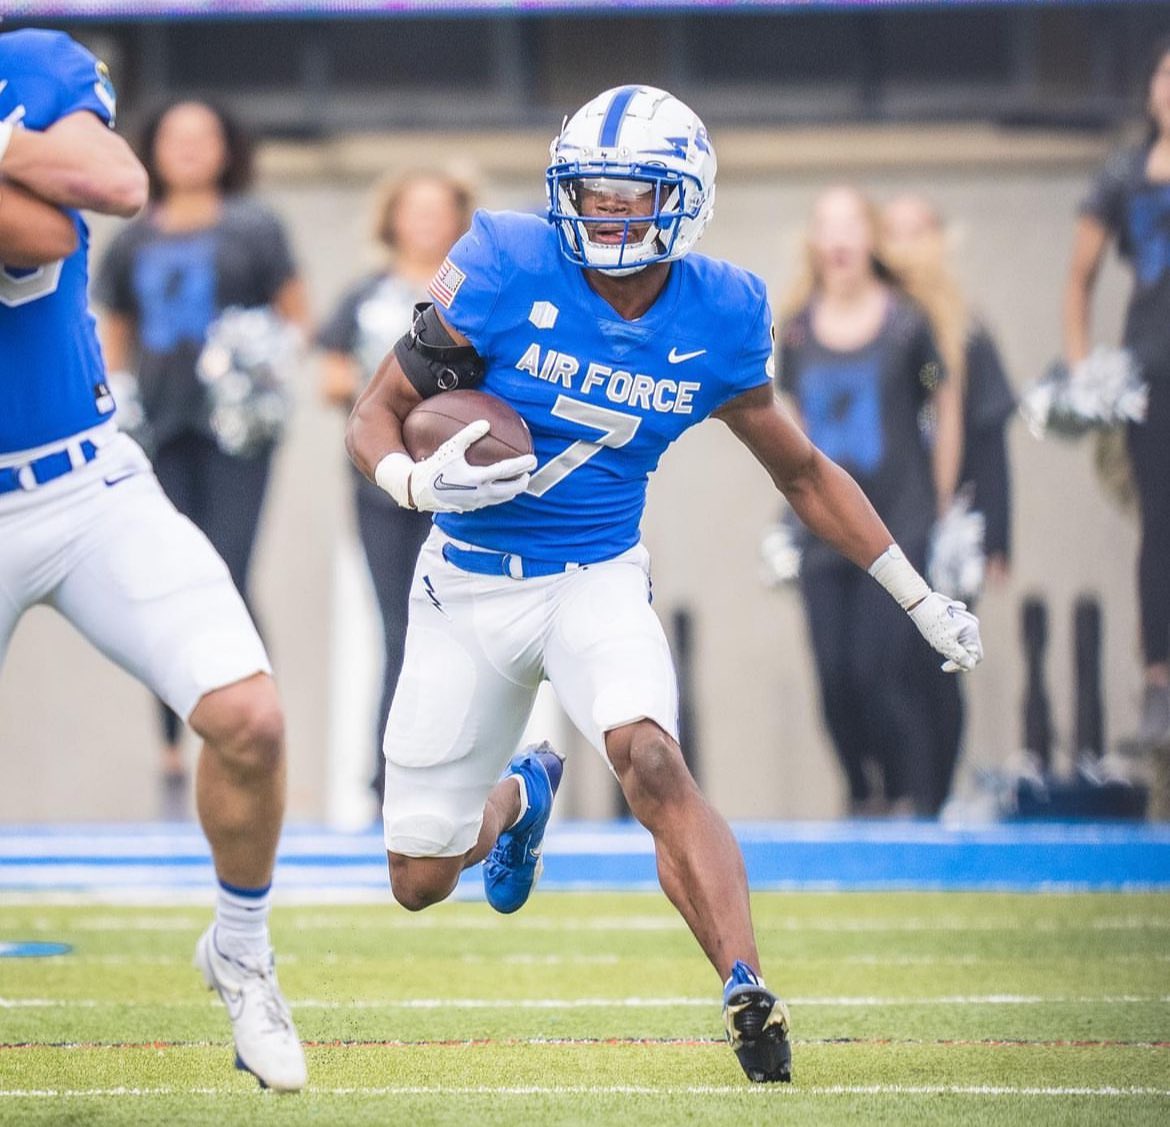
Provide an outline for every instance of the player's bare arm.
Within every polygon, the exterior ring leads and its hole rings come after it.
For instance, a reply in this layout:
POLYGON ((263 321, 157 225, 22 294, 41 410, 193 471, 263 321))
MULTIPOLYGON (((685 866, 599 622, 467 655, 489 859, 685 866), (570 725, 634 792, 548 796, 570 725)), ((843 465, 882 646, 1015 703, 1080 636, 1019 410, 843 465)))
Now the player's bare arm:
POLYGON ((58 208, 39 199, 20 186, 0 177, 0 262, 15 267, 36 267, 68 257, 77 250, 78 234, 72 219, 58 208))
POLYGON ((852 477, 817 449, 785 410, 767 384, 738 395, 716 413, 768 471, 778 489, 782 491, 803 523, 813 532, 862 568, 868 568, 893 542, 893 537, 852 477))
POLYGON ((376 468, 385 457, 393 453, 406 454, 401 425, 407 413, 423 399, 407 378, 394 354, 390 352, 384 359, 367 386, 358 397, 350 416, 346 431, 346 446, 350 459, 367 478, 373 481, 376 468))
POLYGON ((407 451, 402 437, 402 420, 423 398, 420 386, 432 394, 442 386, 438 379, 450 368, 467 376, 478 370, 479 359, 467 338, 456 331, 430 306, 417 316, 413 327, 385 359, 354 407, 347 429, 346 444, 351 458, 364 474, 392 496, 400 506, 428 511, 468 511, 513 499, 527 488, 530 473, 535 467, 535 460, 530 454, 484 466, 471 466, 465 457, 467 449, 490 429, 486 419, 470 423, 422 461, 416 463, 407 451))
POLYGON ((146 203, 148 192, 147 173, 127 143, 89 111, 79 111, 63 118, 42 132, 30 129, 15 129, 0 160, 0 174, 20 184, 41 199, 60 206, 84 209, 127 218, 136 214, 146 203))
POLYGON ((851 476, 818 450, 781 406, 769 385, 763 385, 738 395, 716 413, 760 461, 808 529, 871 574, 908 613, 927 641, 947 659, 943 667, 947 672, 972 669, 983 658, 977 620, 963 606, 933 591, 903 556, 882 520, 851 476))

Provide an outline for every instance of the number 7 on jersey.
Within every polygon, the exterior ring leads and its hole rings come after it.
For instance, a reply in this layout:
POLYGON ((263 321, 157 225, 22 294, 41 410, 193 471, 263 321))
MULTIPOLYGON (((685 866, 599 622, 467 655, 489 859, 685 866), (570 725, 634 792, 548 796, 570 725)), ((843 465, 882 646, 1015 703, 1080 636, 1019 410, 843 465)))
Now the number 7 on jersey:
POLYGON ((605 447, 614 448, 622 447, 632 440, 641 422, 640 418, 587 402, 559 395, 550 412, 555 416, 601 432, 599 439, 574 441, 561 453, 550 460, 532 475, 526 493, 537 497, 542 496, 605 447))

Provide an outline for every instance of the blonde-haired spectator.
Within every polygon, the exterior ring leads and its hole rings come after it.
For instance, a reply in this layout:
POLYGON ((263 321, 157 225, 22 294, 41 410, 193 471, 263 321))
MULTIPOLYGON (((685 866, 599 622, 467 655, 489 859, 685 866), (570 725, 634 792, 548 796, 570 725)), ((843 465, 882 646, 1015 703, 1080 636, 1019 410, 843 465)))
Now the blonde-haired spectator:
MULTIPOLYGON (((469 228, 473 206, 472 192, 462 179, 443 172, 418 170, 389 179, 378 190, 374 211, 373 237, 386 259, 384 266, 359 280, 344 295, 318 335, 317 344, 323 349, 322 394, 328 403, 349 410, 387 352, 410 327, 413 305, 426 299, 426 288, 456 240, 469 228)), ((351 467, 359 530, 382 619, 385 659, 382 697, 378 715, 372 788, 380 799, 384 781, 381 733, 402 665, 410 585, 417 554, 431 527, 430 514, 400 509, 391 497, 351 467)))
MULTIPOLYGON (((780 385, 792 398, 814 444, 853 475, 913 566, 924 569, 931 528, 953 491, 958 470, 961 422, 958 389, 948 378, 930 320, 911 288, 882 257, 876 208, 859 189, 842 185, 822 191, 814 204, 800 276, 783 303, 779 339, 780 385)), ((930 708, 937 692, 955 691, 932 683, 946 676, 922 653, 912 630, 875 584, 825 544, 811 539, 803 552, 801 583, 827 726, 848 784, 850 811, 856 814, 895 812, 937 813, 953 764, 942 762, 930 708)))

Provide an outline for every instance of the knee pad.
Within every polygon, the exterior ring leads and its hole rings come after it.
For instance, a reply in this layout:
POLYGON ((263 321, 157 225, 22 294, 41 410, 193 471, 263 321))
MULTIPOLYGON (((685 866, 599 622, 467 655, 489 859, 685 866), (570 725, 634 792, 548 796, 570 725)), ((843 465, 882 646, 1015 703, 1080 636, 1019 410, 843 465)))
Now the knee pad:
POLYGON ((459 826, 451 819, 432 813, 419 813, 394 816, 387 815, 384 824, 385 845, 388 851, 410 857, 437 857, 460 856, 470 849, 478 836, 479 826, 459 826))

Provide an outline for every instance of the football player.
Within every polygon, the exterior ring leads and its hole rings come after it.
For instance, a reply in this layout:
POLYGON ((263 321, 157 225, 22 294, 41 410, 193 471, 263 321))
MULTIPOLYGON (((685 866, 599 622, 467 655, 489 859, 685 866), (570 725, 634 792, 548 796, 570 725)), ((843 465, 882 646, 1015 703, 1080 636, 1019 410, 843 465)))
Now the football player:
POLYGON ((307 1078, 303 1051, 277 983, 268 936, 269 887, 284 808, 285 778, 282 712, 265 650, 224 565, 203 535, 166 500, 140 447, 117 431, 92 317, 86 303, 88 231, 81 209, 126 217, 140 210, 147 197, 147 174, 114 131, 115 93, 105 66, 64 33, 24 29, 0 35, 0 545, 0 661, 22 612, 37 603, 53 606, 105 654, 139 678, 186 719, 204 740, 196 798, 218 877, 216 917, 198 943, 195 961, 209 987, 219 990, 231 1018, 239 1066, 273 1089, 298 1090, 307 1078))
POLYGON ((671 441, 708 416, 718 417, 753 452, 808 527, 874 576, 906 610, 951 669, 971 669, 982 657, 977 621, 960 605, 932 591, 905 559, 853 480, 817 450, 777 404, 771 385, 771 316, 762 280, 738 268, 691 252, 713 213, 716 161, 709 135, 694 113, 669 93, 641 85, 601 93, 573 116, 553 142, 547 176, 549 217, 480 212, 431 283, 430 298, 355 406, 346 441, 357 465, 401 504, 437 513, 415 574, 404 668, 386 727, 385 835, 393 894, 407 908, 421 909, 450 895, 463 868, 482 860, 488 902, 502 912, 521 907, 539 875, 542 837, 561 772, 560 758, 544 746, 513 755, 541 679, 549 679, 570 717, 611 766, 634 813, 654 837, 660 881, 724 982, 724 1016, 729 1040, 751 1081, 789 1080, 788 1011, 761 979, 742 856, 725 820, 705 801, 685 765, 678 743, 676 680, 663 630, 650 607, 649 564, 638 534, 648 476, 671 441), (475 421, 418 464, 404 450, 401 421, 424 396, 473 383, 509 402, 529 424, 536 454, 484 467, 469 466, 464 452, 489 426, 475 421))

